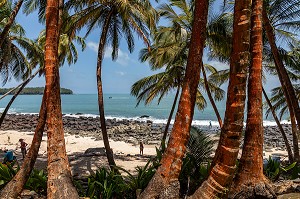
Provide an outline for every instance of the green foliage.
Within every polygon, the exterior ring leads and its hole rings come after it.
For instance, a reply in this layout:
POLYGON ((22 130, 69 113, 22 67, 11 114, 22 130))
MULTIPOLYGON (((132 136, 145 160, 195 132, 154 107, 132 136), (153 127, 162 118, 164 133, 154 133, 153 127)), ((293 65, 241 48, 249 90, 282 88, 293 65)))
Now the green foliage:
POLYGON ((25 185, 25 188, 30 190, 34 190, 35 192, 40 194, 45 195, 47 194, 47 176, 46 172, 43 171, 45 170, 38 170, 34 169, 31 174, 28 180, 25 185))
POLYGON ((87 196, 93 199, 103 198, 107 199, 112 198, 122 198, 123 194, 126 189, 126 185, 121 175, 112 170, 112 171, 109 170, 105 168, 99 168, 101 169, 97 170, 95 174, 90 176, 88 179, 88 183, 87 196))
POLYGON ((125 180, 127 187, 126 187, 128 194, 128 196, 136 196, 132 198, 137 198, 138 194, 142 192, 145 189, 152 178, 156 171, 157 166, 154 165, 156 164, 151 164, 152 161, 150 159, 144 167, 139 167, 141 166, 136 167, 136 173, 137 174, 133 175, 131 173, 124 169, 120 168, 119 169, 123 171, 128 175, 124 177, 124 181, 125 180))
POLYGON ((17 169, 14 169, 12 165, 8 164, 8 165, 0 163, 0 189, 2 189, 13 177, 17 172, 18 171, 18 167, 17 169))
POLYGON ((282 167, 279 161, 277 161, 273 159, 269 156, 269 159, 265 168, 264 167, 264 172, 267 177, 271 180, 274 181, 278 180, 279 176, 284 172, 286 172, 294 168, 296 164, 296 162, 293 163, 286 167, 282 167))
POLYGON ((189 142, 188 142, 186 155, 183 160, 183 164, 179 178, 181 189, 180 193, 183 195, 189 195, 195 192, 196 190, 207 177, 209 172, 210 167, 209 158, 210 160, 210 155, 213 151, 214 140, 213 142, 209 136, 205 134, 197 128, 193 127, 191 129, 189 142))
MULTIPOLYGON (((29 88, 24 88, 20 94, 27 95, 42 95, 44 92, 44 87, 27 87, 29 88)), ((60 88, 62 89, 60 90, 61 94, 73 94, 73 91, 69 89, 64 88, 60 88)), ((0 94, 2 95, 6 93, 7 92, 13 88, 0 88, 0 94)), ((18 92, 16 91, 18 90, 14 91, 10 94, 15 94, 15 92, 18 92)))

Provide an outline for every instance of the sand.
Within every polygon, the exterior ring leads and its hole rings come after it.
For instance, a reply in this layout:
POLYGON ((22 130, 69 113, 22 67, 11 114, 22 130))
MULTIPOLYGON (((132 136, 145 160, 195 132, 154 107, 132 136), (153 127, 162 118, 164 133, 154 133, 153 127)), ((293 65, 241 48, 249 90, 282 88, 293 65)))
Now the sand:
MULTIPOLYGON (((96 140, 92 137, 83 137, 72 135, 65 134, 66 150, 68 154, 73 176, 84 176, 88 175, 92 173, 98 168, 103 166, 107 166, 107 161, 106 156, 102 155, 85 155, 85 151, 90 148, 100 148, 104 147, 103 140, 96 140)), ((133 173, 137 166, 144 166, 150 158, 156 154, 155 145, 144 145, 144 156, 139 155, 139 145, 135 145, 124 142, 110 140, 110 145, 115 155, 115 160, 117 165, 133 173)), ((19 147, 20 145, 18 141, 22 137, 28 145, 28 149, 29 149, 33 136, 34 132, 21 132, 10 130, 8 131, 0 131, 0 148, 2 149, 6 148, 14 151, 19 163, 22 164, 22 158, 21 151, 19 147)), ((37 169, 46 169, 47 153, 47 137, 48 136, 44 135, 42 141, 36 165, 37 169)))

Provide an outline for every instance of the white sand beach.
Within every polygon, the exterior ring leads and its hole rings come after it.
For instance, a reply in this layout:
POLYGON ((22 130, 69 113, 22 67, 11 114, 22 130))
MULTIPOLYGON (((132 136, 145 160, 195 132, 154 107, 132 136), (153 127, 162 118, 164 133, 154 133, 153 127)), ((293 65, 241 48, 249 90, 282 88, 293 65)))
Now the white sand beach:
MULTIPOLYGON (((97 155, 97 150, 94 154, 86 154, 85 151, 92 148, 100 148, 104 147, 103 140, 96 140, 92 137, 83 137, 72 135, 65 134, 66 148, 72 170, 74 176, 81 175, 88 175, 94 171, 99 167, 103 166, 107 166, 107 161, 106 156, 102 155, 97 155)), ((122 167, 131 172, 134 172, 136 166, 144 166, 151 156, 156 154, 155 145, 144 145, 144 155, 142 156, 139 155, 139 145, 135 145, 128 143, 120 141, 116 141, 110 140, 110 145, 113 150, 115 155, 115 159, 117 166, 122 167)), ((33 136, 34 132, 21 132, 10 130, 6 131, 0 131, 0 149, 6 148, 12 150, 13 150, 18 159, 19 163, 22 163, 22 158, 21 151, 19 147, 19 139, 23 138, 28 145, 28 149, 29 149, 33 136)), ((42 168, 46 169, 47 153, 47 138, 46 133, 43 137, 36 166, 40 169, 42 168)))

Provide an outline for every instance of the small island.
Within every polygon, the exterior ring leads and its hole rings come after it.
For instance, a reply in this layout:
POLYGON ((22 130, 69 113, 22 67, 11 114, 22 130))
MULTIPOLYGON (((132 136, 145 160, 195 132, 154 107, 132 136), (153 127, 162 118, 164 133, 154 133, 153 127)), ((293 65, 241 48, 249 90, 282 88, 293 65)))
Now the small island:
MULTIPOLYGON (((21 91, 20 95, 42 95, 44 92, 44 87, 27 87, 29 88, 25 88, 21 91)), ((72 95, 73 93, 73 91, 69 89, 63 88, 61 88, 60 91, 61 94, 68 95, 72 95)), ((0 88, 0 95, 2 95, 6 93, 12 89, 13 88, 0 88)), ((10 93, 12 95, 16 93, 18 91, 16 90, 10 93)))

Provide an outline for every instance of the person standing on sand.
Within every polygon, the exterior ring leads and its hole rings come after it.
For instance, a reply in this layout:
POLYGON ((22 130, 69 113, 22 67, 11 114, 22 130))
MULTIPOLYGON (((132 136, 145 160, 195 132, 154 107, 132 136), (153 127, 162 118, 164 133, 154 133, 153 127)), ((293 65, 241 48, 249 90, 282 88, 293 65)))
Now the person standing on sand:
POLYGON ((19 139, 20 145, 21 143, 20 149, 21 147, 21 151, 23 158, 24 159, 27 153, 27 152, 26 148, 28 144, 25 142, 24 143, 24 139, 20 138, 22 139, 19 139))
POLYGON ((144 142, 140 141, 140 155, 143 155, 143 150, 144 148, 143 143, 144 142))

